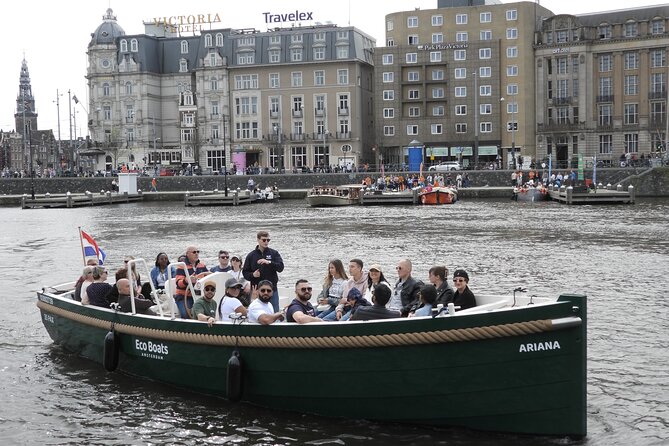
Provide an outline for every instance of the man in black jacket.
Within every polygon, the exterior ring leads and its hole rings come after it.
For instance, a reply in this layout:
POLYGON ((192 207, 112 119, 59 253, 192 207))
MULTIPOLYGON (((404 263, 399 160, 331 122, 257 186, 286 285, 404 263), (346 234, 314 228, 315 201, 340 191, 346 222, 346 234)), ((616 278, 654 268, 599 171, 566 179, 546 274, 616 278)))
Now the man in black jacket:
POLYGON ((392 292, 385 284, 378 284, 374 286, 372 293, 372 299, 373 305, 360 307, 350 318, 351 321, 360 320, 388 319, 393 318, 399 318, 401 315, 399 311, 387 309, 386 305, 390 299, 392 292))
POLYGON ((401 259, 396 268, 399 278, 396 283, 394 292, 388 305, 390 309, 399 310, 404 318, 419 305, 418 293, 423 284, 420 280, 416 280, 411 276, 412 268, 412 264, 410 260, 406 259, 401 259))
POLYGON ((277 290, 278 274, 284 270, 284 263, 278 251, 269 248, 269 244, 271 240, 267 231, 259 231, 257 234, 257 247, 247 255, 242 270, 244 278, 251 282, 252 287, 257 287, 258 283, 263 280, 269 280, 273 285, 274 292, 271 301, 273 307, 275 312, 279 312, 279 295, 277 290))

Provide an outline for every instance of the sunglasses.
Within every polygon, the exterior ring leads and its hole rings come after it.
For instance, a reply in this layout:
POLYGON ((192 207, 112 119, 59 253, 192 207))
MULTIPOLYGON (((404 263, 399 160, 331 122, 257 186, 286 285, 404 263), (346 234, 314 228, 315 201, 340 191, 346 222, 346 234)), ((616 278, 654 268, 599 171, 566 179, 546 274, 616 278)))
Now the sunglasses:
POLYGON ((193 251, 189 252, 192 253, 198 254, 201 252, 198 250, 193 251))
POLYGON ((262 238, 261 241, 265 242, 269 242, 272 240, 269 238, 262 238))
POLYGON ((271 293, 274 291, 271 289, 259 289, 259 293, 271 293))
POLYGON ((300 291, 304 292, 307 291, 311 292, 313 288, 311 287, 304 287, 300 288, 300 291))
POLYGON ((229 256, 219 256, 220 259, 229 259, 229 256))
POLYGON ((453 282, 463 282, 466 280, 462 278, 455 278, 454 277, 453 282))
POLYGON ((207 286, 209 287, 205 287, 205 291, 214 291, 215 293, 216 289, 215 287, 207 286))

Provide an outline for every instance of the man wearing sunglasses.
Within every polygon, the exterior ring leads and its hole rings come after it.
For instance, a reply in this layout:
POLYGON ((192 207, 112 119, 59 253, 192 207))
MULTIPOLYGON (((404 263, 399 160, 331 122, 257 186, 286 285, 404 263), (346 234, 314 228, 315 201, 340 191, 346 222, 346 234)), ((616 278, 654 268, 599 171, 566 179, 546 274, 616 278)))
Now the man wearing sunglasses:
POLYGON ((249 306, 247 315, 250 323, 258 323, 264 325, 269 325, 277 321, 283 321, 285 318, 284 312, 274 312, 273 308, 270 302, 274 292, 273 283, 267 280, 260 281, 256 290, 258 296, 249 306))
MULTIPOLYGON (((176 270, 176 284, 175 301, 180 313, 181 317, 186 319, 191 318, 191 314, 190 310, 193 305, 193 299, 189 288, 185 270, 183 266, 178 266, 176 270)), ((186 251, 186 257, 185 261, 186 267, 190 276, 190 282, 194 285, 198 279, 210 273, 204 263, 199 260, 199 256, 200 250, 194 246, 189 246, 186 251)))
POLYGON ((277 289, 277 284, 279 280, 278 274, 284 270, 284 264, 279 252, 268 247, 271 240, 268 231, 259 231, 257 234, 257 247, 247 255, 242 270, 243 275, 245 279, 251 282, 252 287, 257 287, 262 280, 269 280, 273 286, 273 293, 271 303, 275 312, 279 312, 279 297, 277 289))
POLYGON ((228 251, 224 250, 220 250, 218 256, 219 264, 215 266, 209 270, 213 273, 218 272, 228 272, 232 270, 232 267, 230 263, 230 255, 228 251))
POLYGON ((316 311, 310 302, 313 288, 306 279, 300 279, 296 282, 295 289, 296 297, 289 305, 286 311, 286 322, 297 322, 298 324, 302 324, 314 322, 323 322, 320 318, 316 317, 316 311))
POLYGON ((214 298, 216 291, 216 283, 212 280, 211 280, 204 283, 203 292, 203 297, 201 297, 193 304, 192 311, 193 319, 201 321, 207 322, 210 327, 214 324, 216 312, 217 304, 214 298))

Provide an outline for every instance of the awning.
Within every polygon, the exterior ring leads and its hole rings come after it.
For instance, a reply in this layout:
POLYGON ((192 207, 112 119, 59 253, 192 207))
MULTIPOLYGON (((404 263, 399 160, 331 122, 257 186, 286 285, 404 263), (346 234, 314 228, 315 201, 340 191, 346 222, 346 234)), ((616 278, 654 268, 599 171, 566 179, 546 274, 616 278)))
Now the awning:
POLYGON ((465 156, 472 156, 473 154, 473 150, 471 146, 455 146, 450 149, 451 156, 456 156, 460 155, 465 156))
POLYGON ((430 147, 426 148, 426 155, 429 156, 441 157, 442 156, 448 156, 448 147, 430 147))
POLYGON ((479 155, 490 155, 495 156, 498 154, 498 150, 497 146, 479 146, 479 155))

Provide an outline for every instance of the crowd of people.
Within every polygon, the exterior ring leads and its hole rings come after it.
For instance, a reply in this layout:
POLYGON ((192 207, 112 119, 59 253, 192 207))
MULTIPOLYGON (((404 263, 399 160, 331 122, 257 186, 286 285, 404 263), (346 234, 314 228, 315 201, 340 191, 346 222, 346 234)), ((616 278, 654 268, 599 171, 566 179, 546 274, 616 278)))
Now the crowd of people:
POLYGON ((363 259, 355 258, 350 260, 346 268, 340 259, 331 259, 313 306, 314 288, 308 279, 298 279, 294 287, 295 298, 286 306, 280 309, 278 287, 279 275, 284 269, 284 262, 279 252, 269 247, 271 240, 268 231, 259 231, 256 235, 257 246, 243 258, 223 250, 218 251, 218 264, 209 269, 200 258, 200 250, 194 246, 188 246, 176 265, 171 264, 166 253, 159 253, 147 281, 142 281, 131 256, 124 258, 124 265, 115 272, 115 284, 108 283, 108 270, 95 259, 89 259, 75 287, 74 298, 83 304, 108 308, 115 303, 120 312, 132 312, 132 294, 136 313, 156 315, 153 289, 162 290, 166 288, 170 277, 175 278, 173 295, 180 317, 205 322, 211 326, 218 320, 229 321, 231 316, 247 318, 249 322, 266 325, 281 321, 302 323, 430 316, 441 306, 446 307, 451 303, 459 310, 476 307, 476 298, 468 286, 470 276, 464 269, 456 269, 452 276, 453 288, 449 283, 449 269, 444 266, 434 266, 429 271, 426 283, 412 276, 412 262, 408 259, 400 259, 395 267, 397 277, 392 286, 379 264, 373 264, 365 271, 363 259), (220 305, 216 300, 217 281, 206 277, 217 272, 227 273, 220 305), (193 286, 199 279, 202 285, 199 297, 193 286))

